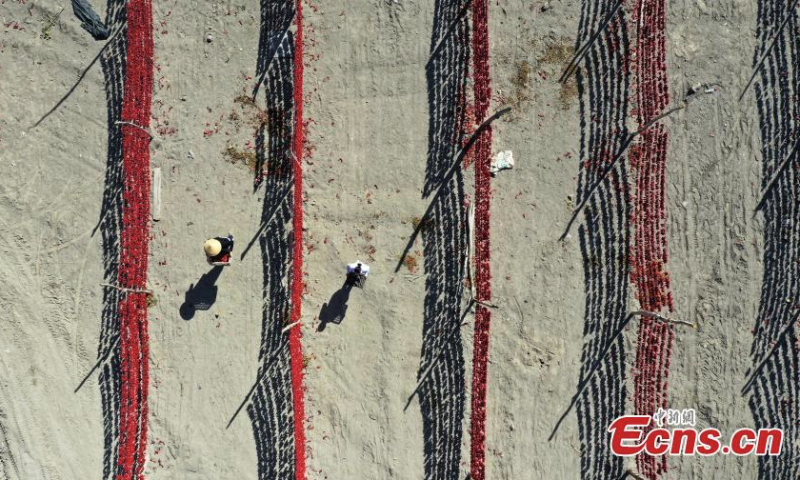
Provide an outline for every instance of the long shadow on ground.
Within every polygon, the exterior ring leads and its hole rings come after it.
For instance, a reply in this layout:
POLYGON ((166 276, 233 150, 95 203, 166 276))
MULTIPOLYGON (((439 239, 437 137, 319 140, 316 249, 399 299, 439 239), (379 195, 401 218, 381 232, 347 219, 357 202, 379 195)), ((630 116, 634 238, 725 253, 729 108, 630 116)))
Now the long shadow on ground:
POLYGON ((261 25, 257 69, 258 86, 254 90, 254 96, 261 87, 265 92, 268 121, 258 131, 256 139, 257 162, 255 188, 264 188, 264 196, 259 240, 263 269, 263 289, 262 336, 259 357, 261 364, 247 409, 253 431, 258 462, 258 478, 262 480, 294 480, 296 468, 290 356, 288 336, 281 332, 290 318, 291 297, 290 293, 293 244, 292 221, 294 198, 292 187, 294 180, 292 149, 294 100, 294 38, 289 29, 296 12, 294 0, 261 0, 261 25))
POLYGON ((196 284, 192 284, 189 289, 185 292, 185 299, 180 308, 180 315, 185 320, 191 320, 197 310, 209 310, 216 300, 218 292, 218 288, 216 283, 224 267, 222 266, 215 266, 208 272, 202 275, 196 284))
POLYGON ((469 0, 437 0, 431 42, 431 57, 426 68, 429 110, 429 145, 423 198, 433 196, 431 210, 422 232, 425 270, 427 274, 423 324, 421 360, 418 375, 419 384, 418 395, 423 422, 424 448, 424 470, 426 479, 455 480, 460 478, 461 448, 465 407, 465 366, 460 332, 461 306, 466 268, 467 228, 463 176, 459 165, 452 175, 445 176, 467 138, 466 95, 470 53, 469 21, 466 14, 469 0))
MULTIPOLYGON (((120 251, 119 239, 121 235, 122 215, 123 161, 121 125, 117 123, 121 119, 126 58, 126 2, 122 0, 109 0, 107 4, 107 15, 106 24, 112 32, 120 32, 110 38, 100 57, 106 93, 108 142, 104 191, 99 226, 102 239, 102 256, 104 268, 104 283, 111 285, 118 284, 120 251)), ((102 360, 99 378, 103 414, 104 438, 103 480, 113 479, 117 476, 120 415, 120 393, 121 387, 119 306, 122 298, 120 290, 104 286, 103 293, 98 359, 102 360)))
POLYGON ((319 313, 319 318, 321 322, 318 328, 319 332, 323 332, 329 322, 338 325, 344 320, 347 311, 349 298, 353 285, 346 282, 340 289, 333 294, 328 302, 324 304, 319 313))
MULTIPOLYGON (((583 259, 585 282, 584 342, 582 350, 579 385, 589 382, 577 400, 577 415, 581 452, 581 478, 585 480, 619 479, 623 474, 623 458, 611 455, 607 425, 624 413, 626 396, 625 381, 625 354, 622 336, 615 335, 625 318, 628 298, 629 212, 626 162, 620 162, 594 192, 583 213, 584 223, 579 230, 580 247, 583 259)), ((625 123, 628 112, 628 71, 625 63, 629 55, 626 17, 620 10, 591 47, 577 75, 580 98, 581 136, 580 141, 580 167, 577 198, 580 202, 605 169, 604 161, 620 149, 628 134, 625 123)), ((616 0, 593 1, 585 0, 582 4, 582 12, 576 45, 583 45, 617 4, 616 0)))
POLYGON ((759 70, 755 90, 762 141, 762 188, 766 188, 771 179, 776 176, 777 180, 765 195, 761 210, 764 216, 764 241, 762 290, 751 353, 753 365, 743 392, 748 398, 756 428, 781 428, 785 439, 781 455, 758 456, 758 478, 762 480, 777 480, 800 477, 800 382, 800 328, 798 324, 800 305, 796 300, 800 294, 800 206, 798 199, 800 188, 800 171, 797 167, 797 150, 793 148, 800 138, 800 106, 797 101, 800 90, 800 39, 797 34, 798 18, 792 2, 773 0, 758 0, 757 30, 758 40, 754 57, 754 65, 763 57, 784 20, 789 21, 776 39, 759 70), (787 158, 790 167, 779 168, 787 158))

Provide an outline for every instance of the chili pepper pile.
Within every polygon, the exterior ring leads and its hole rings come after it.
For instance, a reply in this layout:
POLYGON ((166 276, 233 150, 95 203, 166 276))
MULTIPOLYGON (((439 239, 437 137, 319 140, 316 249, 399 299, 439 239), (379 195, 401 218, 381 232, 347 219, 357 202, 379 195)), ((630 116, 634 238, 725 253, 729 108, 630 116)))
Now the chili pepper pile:
MULTIPOLYGON (((130 0, 127 5, 127 50, 122 115, 123 189, 122 223, 120 235, 120 260, 118 286, 138 291, 146 290, 148 266, 150 195, 150 136, 148 132, 150 121, 153 84, 153 49, 152 6, 150 0, 130 0)), ((130 292, 122 296, 119 308, 120 340, 120 404, 118 461, 117 478, 142 479, 146 457, 147 439, 149 368, 149 350, 147 300, 145 292, 130 292)))
MULTIPOLYGON (((636 186, 631 219, 635 235, 631 264, 631 275, 641 309, 657 313, 664 309, 673 311, 673 301, 670 286, 670 278, 666 270, 667 259, 666 236, 666 169, 668 134, 662 124, 657 124, 642 133, 629 159, 636 176, 636 186)), ((664 111, 669 105, 668 81, 665 62, 666 51, 665 30, 666 0, 637 0, 633 6, 634 18, 639 28, 631 62, 635 80, 634 88, 638 109, 632 113, 637 119, 640 128, 664 111)), ((639 325, 636 361, 633 369, 634 385, 634 406, 636 414, 651 415, 661 408, 667 409, 667 385, 675 326, 642 316, 639 325)), ((642 454, 637 457, 638 473, 650 480, 654 480, 667 471, 667 456, 658 457, 642 454)))

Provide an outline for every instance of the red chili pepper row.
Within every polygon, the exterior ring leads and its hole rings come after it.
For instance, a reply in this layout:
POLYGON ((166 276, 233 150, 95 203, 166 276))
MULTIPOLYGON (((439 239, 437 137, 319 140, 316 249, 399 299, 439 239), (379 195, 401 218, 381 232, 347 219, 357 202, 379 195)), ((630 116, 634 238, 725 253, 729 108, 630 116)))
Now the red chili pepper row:
MULTIPOLYGON (((476 292, 477 300, 484 302, 491 302, 490 238, 491 160, 492 128, 486 128, 480 135, 474 147, 475 177, 475 234, 476 292)), ((474 339, 473 364, 471 435, 471 456, 470 475, 473 480, 485 480, 485 452, 486 394, 487 390, 489 338, 491 311, 479 304, 476 310, 476 321, 474 339)), ((473 53, 475 112, 475 122, 478 126, 487 118, 491 95, 489 60, 488 0, 474 0, 472 8, 473 22, 473 53)))
MULTIPOLYGON (((673 309, 673 300, 667 271, 666 224, 665 196, 666 192, 666 155, 668 136, 662 125, 656 125, 641 134, 640 139, 630 154, 631 165, 636 170, 636 193, 634 198, 631 219, 635 234, 631 265, 631 280, 636 287, 639 303, 643 310, 654 312, 673 309)), ((666 0, 637 0, 633 8, 635 24, 639 25, 636 49, 632 51, 631 63, 635 76, 636 103, 638 107, 635 112, 640 128, 665 110, 669 103, 668 80, 666 73, 665 22, 666 0)), ((639 326, 636 361, 633 371, 634 383, 634 408, 638 415, 651 415, 659 408, 667 408, 667 383, 674 332, 673 326, 650 318, 641 318, 639 326)), ((636 458, 639 473, 649 480, 656 480, 667 471, 667 457, 658 458, 642 454, 636 458)))
MULTIPOLYGON (((123 186, 122 228, 120 238, 120 263, 118 283, 121 287, 138 290, 146 289, 148 264, 150 196, 150 137, 147 132, 150 122, 153 82, 153 49, 152 6, 150 0, 129 0, 127 7, 127 44, 123 107, 122 111, 123 186)), ((149 346, 146 295, 142 293, 127 293, 119 304, 120 325, 121 378, 117 480, 142 479, 146 455, 148 408, 147 402, 149 379, 149 346)))
MULTIPOLYGON (((305 138, 305 127, 303 117, 303 49, 303 25, 302 0, 296 0, 296 29, 294 51, 294 89, 293 93, 294 111, 294 137, 293 142, 294 164, 294 178, 293 255, 291 297, 291 323, 300 321, 303 289, 303 176, 302 161, 304 156, 305 138)), ((305 433, 304 426, 305 420, 303 374, 304 376, 301 324, 289 331, 290 360, 292 373, 292 385, 295 443, 295 480, 302 480, 306 479, 305 433)))

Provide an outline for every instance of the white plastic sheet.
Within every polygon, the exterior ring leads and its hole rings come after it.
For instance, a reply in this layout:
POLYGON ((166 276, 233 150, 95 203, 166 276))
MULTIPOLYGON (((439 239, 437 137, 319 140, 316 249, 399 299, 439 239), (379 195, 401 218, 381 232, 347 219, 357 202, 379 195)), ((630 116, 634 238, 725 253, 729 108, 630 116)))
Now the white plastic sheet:
POLYGON ((493 177, 500 171, 514 168, 514 162, 513 155, 512 151, 503 151, 498 153, 495 158, 491 165, 490 171, 493 177))

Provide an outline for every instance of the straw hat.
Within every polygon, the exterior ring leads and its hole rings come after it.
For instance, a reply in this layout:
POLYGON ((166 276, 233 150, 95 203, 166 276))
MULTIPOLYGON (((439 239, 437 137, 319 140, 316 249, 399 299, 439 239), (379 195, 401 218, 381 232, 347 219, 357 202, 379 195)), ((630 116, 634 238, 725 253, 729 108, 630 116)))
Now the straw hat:
POLYGON ((218 240, 214 239, 208 239, 204 244, 203 248, 207 256, 213 257, 217 255, 221 252, 221 248, 222 248, 221 244, 218 240))

